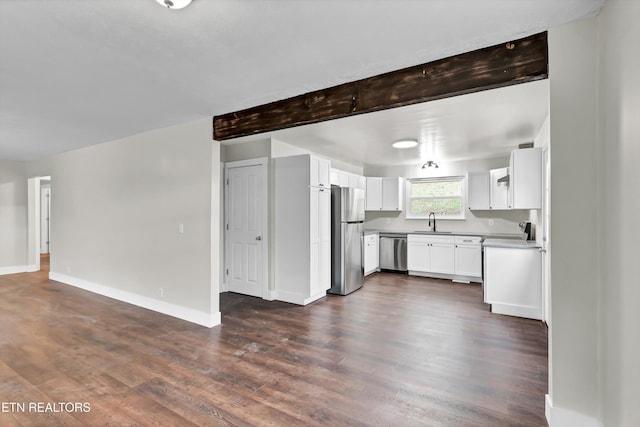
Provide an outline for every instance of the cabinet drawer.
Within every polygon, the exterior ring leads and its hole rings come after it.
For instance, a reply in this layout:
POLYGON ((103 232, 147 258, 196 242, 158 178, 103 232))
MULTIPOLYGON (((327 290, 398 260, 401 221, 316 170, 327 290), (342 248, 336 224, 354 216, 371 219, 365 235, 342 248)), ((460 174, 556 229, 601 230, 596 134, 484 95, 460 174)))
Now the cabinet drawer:
POLYGON ((456 245, 461 244, 468 244, 466 245, 473 244, 480 245, 481 241, 482 238, 478 236, 455 236, 455 243, 456 245))
POLYGON ((369 234, 364 236, 365 243, 377 243, 379 237, 377 233, 375 234, 369 234))
POLYGON ((417 245, 423 244, 427 244, 429 243, 428 236, 424 235, 412 234, 408 234, 407 237, 407 243, 410 244, 419 244, 417 245))

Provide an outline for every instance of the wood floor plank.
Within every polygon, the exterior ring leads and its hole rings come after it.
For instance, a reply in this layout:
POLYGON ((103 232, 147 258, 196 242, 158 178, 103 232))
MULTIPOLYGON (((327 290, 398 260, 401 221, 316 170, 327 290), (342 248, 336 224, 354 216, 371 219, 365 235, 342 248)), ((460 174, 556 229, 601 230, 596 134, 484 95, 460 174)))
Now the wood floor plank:
POLYGON ((90 413, 0 413, 0 425, 86 425, 355 426, 545 426, 544 395, 547 391, 547 329, 541 322, 493 314, 482 301, 481 286, 389 273, 376 273, 368 278, 363 288, 346 297, 330 296, 304 307, 229 293, 221 294, 222 326, 209 329, 48 280, 45 272, 0 276, 0 401, 45 402, 87 400, 91 405, 90 413))

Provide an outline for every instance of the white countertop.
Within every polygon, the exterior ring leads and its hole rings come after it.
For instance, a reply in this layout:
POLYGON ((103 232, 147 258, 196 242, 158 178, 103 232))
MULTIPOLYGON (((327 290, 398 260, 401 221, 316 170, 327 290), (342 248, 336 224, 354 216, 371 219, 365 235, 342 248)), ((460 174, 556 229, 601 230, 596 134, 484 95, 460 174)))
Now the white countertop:
POLYGON ((397 230, 366 229, 364 232, 365 235, 374 233, 397 234, 416 234, 431 235, 454 236, 473 236, 482 237, 486 239, 492 238, 492 239, 515 240, 522 240, 522 235, 518 234, 496 233, 481 233, 475 232, 455 231, 451 232, 447 231, 443 232, 435 232, 424 230, 415 230, 411 231, 397 230))
POLYGON ((483 247, 513 248, 522 249, 530 249, 541 248, 541 245, 536 241, 531 240, 527 241, 519 239, 513 239, 491 238, 486 238, 483 242, 483 247))

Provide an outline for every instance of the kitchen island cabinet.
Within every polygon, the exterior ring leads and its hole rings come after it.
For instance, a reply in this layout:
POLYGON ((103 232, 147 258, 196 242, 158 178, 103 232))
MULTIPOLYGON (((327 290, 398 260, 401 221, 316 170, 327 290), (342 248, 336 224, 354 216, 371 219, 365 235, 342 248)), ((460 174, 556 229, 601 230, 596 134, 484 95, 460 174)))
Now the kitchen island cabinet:
POLYGON ((484 243, 484 299, 485 303, 491 304, 491 312, 496 313, 541 320, 542 316, 542 259, 539 246, 534 242, 497 239, 487 239, 484 243))

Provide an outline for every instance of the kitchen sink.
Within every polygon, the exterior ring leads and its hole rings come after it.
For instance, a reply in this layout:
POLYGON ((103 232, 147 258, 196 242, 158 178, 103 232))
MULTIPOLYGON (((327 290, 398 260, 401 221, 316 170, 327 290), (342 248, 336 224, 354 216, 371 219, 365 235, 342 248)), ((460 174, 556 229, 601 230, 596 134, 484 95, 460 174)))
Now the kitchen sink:
POLYGON ((453 232, 449 231, 435 231, 437 232, 426 230, 417 230, 410 233, 430 234, 450 234, 453 232))

